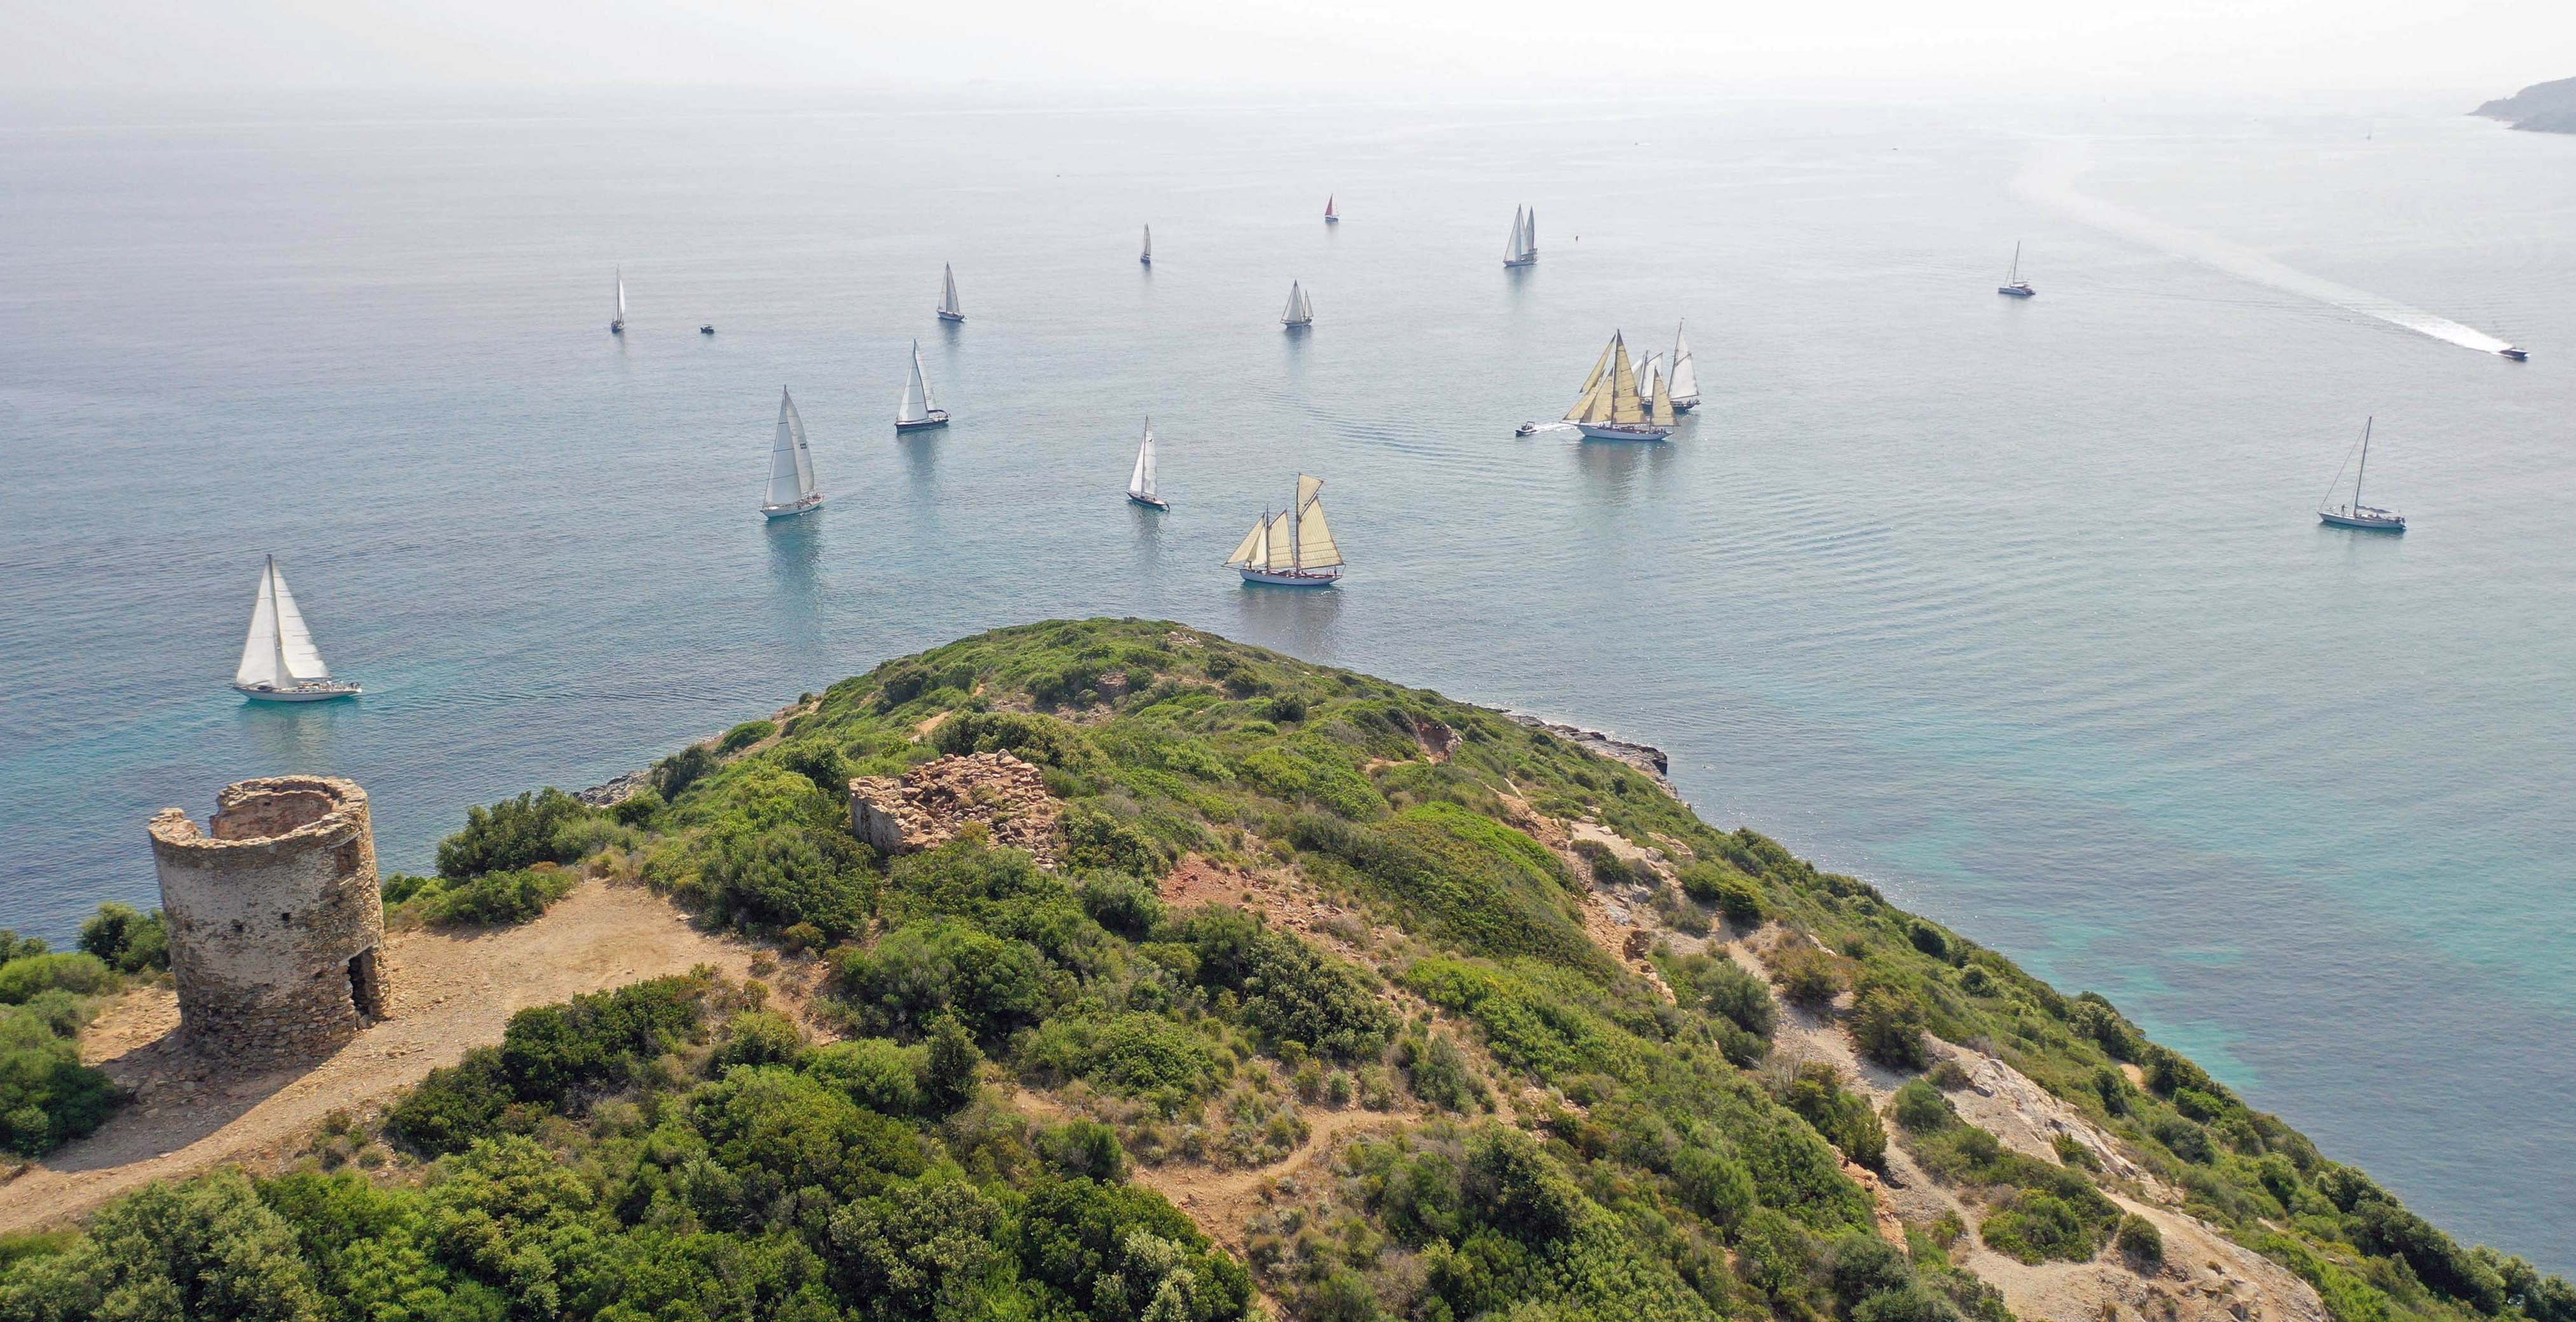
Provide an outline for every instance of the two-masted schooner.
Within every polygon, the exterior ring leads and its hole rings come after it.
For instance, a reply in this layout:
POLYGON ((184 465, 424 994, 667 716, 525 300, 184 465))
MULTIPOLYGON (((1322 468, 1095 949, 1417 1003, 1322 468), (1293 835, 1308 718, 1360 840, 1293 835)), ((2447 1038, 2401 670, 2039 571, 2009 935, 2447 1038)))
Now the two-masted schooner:
POLYGON ((803 514, 821 506, 824 499, 816 482, 804 428, 789 393, 783 388, 771 457, 767 487, 760 512, 771 521, 803 514))
POLYGON ((1158 510, 1168 511, 1171 505, 1157 493, 1157 466, 1156 441, 1147 417, 1141 443, 1135 460, 1126 494, 1131 502, 1158 510))
POLYGON ((941 303, 936 310, 939 319, 946 322, 961 323, 965 320, 960 304, 952 266, 943 263, 943 290, 941 303))
POLYGON ((1533 266, 1539 257, 1535 236, 1535 208, 1516 207, 1515 221, 1507 241, 1506 253, 1503 264, 1507 269, 1533 266))
POLYGON ((1238 569, 1245 583, 1306 587, 1329 586, 1341 576, 1345 563, 1333 539, 1318 497, 1323 480, 1299 473, 1291 511, 1273 514, 1267 510, 1225 563, 1238 569))
POLYGON ((360 685, 333 679, 272 555, 264 563, 253 616, 233 687, 254 701, 309 702, 359 695, 360 685))
POLYGON ((1675 413, 1689 412, 1701 403, 1691 351, 1681 325, 1677 324, 1676 336, 1671 356, 1665 371, 1666 387, 1675 413))
POLYGON ((1311 301, 1299 282, 1292 280, 1292 286, 1280 318, 1282 325, 1292 330, 1312 326, 1314 316, 1311 301))
POLYGON ((895 426, 897 433, 947 426, 949 414, 936 406, 926 376, 917 338, 911 342, 910 373, 899 403, 895 426))
POLYGON ((613 335, 622 335, 627 314, 627 298, 622 279, 622 269, 618 269, 615 276, 615 292, 614 313, 609 328, 613 335))
POLYGON ((2366 419, 2364 433, 2359 445, 2359 463, 2356 469, 2352 495, 2349 502, 2337 504, 2333 500, 2340 487, 2340 471, 2319 508, 2317 513, 2322 523, 2331 526, 2368 531, 2405 532, 2405 516, 2392 511, 2363 504, 2360 498, 2374 419, 2366 419))
POLYGON ((1677 423, 1669 392, 1659 384, 1650 397, 1640 393, 1635 368, 1628 355, 1622 335, 1616 331, 1582 387, 1579 398, 1565 416, 1589 439, 1659 441, 1669 436, 1677 423))

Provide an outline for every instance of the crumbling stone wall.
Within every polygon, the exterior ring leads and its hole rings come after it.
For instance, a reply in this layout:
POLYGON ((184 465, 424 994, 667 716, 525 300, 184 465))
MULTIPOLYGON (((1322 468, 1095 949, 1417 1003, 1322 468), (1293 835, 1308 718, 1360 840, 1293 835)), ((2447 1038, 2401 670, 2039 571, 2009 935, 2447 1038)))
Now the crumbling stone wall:
POLYGON ((217 811, 202 831, 179 807, 160 811, 149 826, 169 932, 171 963, 180 1005, 182 1046, 223 1063, 262 1064, 311 1057, 338 1047, 386 1010, 386 970, 382 963, 383 915, 367 795, 351 780, 316 777, 280 777, 239 782, 220 791, 217 811))
POLYGON ((862 777, 849 782, 853 833, 887 856, 927 850, 949 842, 969 822, 982 823, 995 846, 1027 850, 1043 867, 1054 868, 1063 853, 1062 806, 1046 789, 1043 773, 1037 767, 1005 752, 945 756, 911 768, 901 777, 862 777))

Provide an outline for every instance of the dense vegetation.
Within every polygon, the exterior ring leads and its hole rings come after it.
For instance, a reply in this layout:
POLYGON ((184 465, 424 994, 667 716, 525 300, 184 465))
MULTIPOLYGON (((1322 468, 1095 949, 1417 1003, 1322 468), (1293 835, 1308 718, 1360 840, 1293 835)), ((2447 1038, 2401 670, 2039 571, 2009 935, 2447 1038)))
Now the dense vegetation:
POLYGON ((117 1091, 103 1071, 81 1064, 77 1037, 104 997, 120 989, 126 975, 147 975, 168 966, 166 931, 161 914, 143 915, 127 905, 106 903, 79 930, 77 952, 51 952, 46 942, 0 929, 0 1152, 23 1158, 43 1156, 64 1142, 96 1130, 119 1100, 117 1091))
POLYGON ((2103 1260, 2152 1271, 2165 1249, 2154 1225, 2113 1201, 2141 1193, 2071 1141, 2053 1162, 2011 1150, 1959 1116, 1933 1038, 1990 1051, 2096 1121, 2198 1216, 2312 1281, 2340 1322, 2489 1317, 2576 1322, 2576 1290, 2486 1249, 2466 1249, 2090 997, 2065 998, 2002 958, 1748 832, 1711 829, 1642 774, 1490 712, 1158 623, 1098 621, 1003 630, 891 663, 657 766, 650 791, 604 814, 550 791, 477 810, 406 903, 474 893, 475 922, 523 916, 523 896, 582 866, 641 878, 819 972, 818 1044, 752 986, 673 978, 518 1014, 502 1042, 434 1075, 379 1118, 334 1118, 302 1169, 266 1181, 219 1173, 123 1200, 81 1233, 0 1245, 0 1317, 1186 1319, 1246 1317, 1256 1286, 1297 1318, 1540 1321, 1773 1315, 1808 1322, 2009 1322, 1997 1292, 1952 1263, 1970 1241, 2021 1260, 2103 1260), (844 785, 949 753, 1003 750, 1035 763, 1065 807, 1065 866, 1051 872, 971 831, 940 850, 885 860, 849 834, 844 785), (1177 1162, 1259 1170, 1301 1148, 1328 1113, 1373 1118, 1336 1158, 1265 1183, 1231 1256, 1136 1176, 1177 1162), (1326 903, 1308 935, 1231 906, 1168 907, 1154 883, 1187 855, 1234 874, 1291 873, 1326 903), (1717 946, 1655 945, 1649 976, 1586 936, 1580 897, 1610 887, 1681 931, 1740 941, 1764 923, 1767 982, 1717 946), (1785 1001, 1834 1016, 1872 1065, 1914 1077, 1882 1111, 1830 1066, 1772 1059, 1785 1001), (1882 1168, 1899 1147, 1971 1210, 1882 1239, 1851 1167, 1882 1168), (1036 1116, 1001 1084, 1048 1090, 1036 1116))

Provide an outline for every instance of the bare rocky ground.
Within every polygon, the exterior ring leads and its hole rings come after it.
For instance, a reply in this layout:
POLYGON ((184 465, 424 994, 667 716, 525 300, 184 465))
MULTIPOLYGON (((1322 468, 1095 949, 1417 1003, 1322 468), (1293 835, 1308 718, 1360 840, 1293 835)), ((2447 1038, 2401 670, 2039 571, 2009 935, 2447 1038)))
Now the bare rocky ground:
POLYGON ((157 1178, 180 1177, 226 1162, 259 1167, 293 1154, 302 1138, 334 1110, 362 1112, 477 1046, 497 1043, 509 1016, 521 1009, 708 964, 734 980, 748 977, 753 947, 696 930, 680 910, 640 885, 589 880, 530 924, 480 933, 400 932, 389 937, 390 1015, 318 1064, 240 1076, 173 1049, 169 1035, 177 1026, 176 997, 165 987, 138 988, 111 1006, 83 1036, 84 1054, 137 1094, 134 1102, 91 1137, 69 1145, 0 1185, 0 1234, 76 1219, 113 1197, 157 1178))

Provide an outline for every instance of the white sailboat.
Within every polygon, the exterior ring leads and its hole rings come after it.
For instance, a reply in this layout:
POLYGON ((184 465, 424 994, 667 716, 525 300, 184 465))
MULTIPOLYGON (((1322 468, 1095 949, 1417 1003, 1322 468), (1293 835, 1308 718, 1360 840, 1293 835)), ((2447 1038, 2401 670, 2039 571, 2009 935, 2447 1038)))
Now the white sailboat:
POLYGON ((965 320, 960 304, 952 266, 943 263, 943 291, 942 300, 937 310, 937 316, 943 321, 961 323, 965 320))
POLYGON ((1506 254, 1503 264, 1506 268, 1528 267, 1535 264, 1538 254, 1535 236, 1535 209, 1516 207, 1515 221, 1507 243, 1506 254))
POLYGON ((1668 395, 1659 393, 1650 400, 1640 394, 1634 369, 1621 336, 1616 331, 1583 386, 1580 396, 1563 420, 1574 423, 1585 437, 1593 439, 1661 441, 1673 430, 1673 409, 1668 395))
POLYGON ((783 388, 765 496, 759 512, 772 520, 800 515, 819 507, 824 499, 815 479, 805 431, 789 393, 783 388))
POLYGON ((2005 296, 2019 298, 2030 298, 2035 296, 2035 291, 2030 283, 2018 276, 2018 261, 2022 245, 2017 241, 2006 283, 1998 287, 1998 293, 2005 296))
POLYGON ((1677 413, 1689 411, 1700 404, 1700 398, 1691 351, 1681 325, 1677 324, 1676 336, 1666 375, 1672 405, 1677 413))
POLYGON ((1244 582, 1301 587, 1328 587, 1341 576, 1345 564, 1326 521, 1318 496, 1323 480, 1300 473, 1291 511, 1274 514, 1266 512, 1225 563, 1239 570, 1244 582))
POLYGON ((926 377, 917 338, 912 343, 910 359, 910 374, 900 402, 895 426, 898 433, 909 431, 947 426, 949 414, 935 405, 926 377))
POLYGON ((1149 266, 1152 262, 1152 250, 1150 224, 1143 226, 1143 242, 1140 263, 1149 266))
POLYGON ((1292 329, 1310 327, 1313 321, 1313 312, 1310 299, 1297 281, 1292 280, 1292 287, 1280 319, 1283 325, 1292 329))
POLYGON ((2330 526, 2369 531, 2405 532, 2405 518, 2396 512, 2363 504, 2361 500, 2363 478, 2366 474, 2367 456, 2374 419, 2366 419, 2364 435, 2360 442, 2359 461, 2351 501, 2339 505, 2331 503, 2340 484, 2340 471, 2318 511, 2321 522, 2330 526))
POLYGON ((622 335, 627 314, 627 300, 625 288, 622 282, 622 268, 616 272, 615 285, 615 304, 613 318, 609 328, 614 335, 622 335))
POLYGON ((357 684, 332 679, 280 570, 271 555, 264 564, 252 620, 233 686, 254 701, 307 702, 354 696, 362 692, 357 684))
POLYGON ((1126 492, 1127 498, 1134 503, 1160 510, 1168 511, 1171 505, 1157 493, 1157 464, 1156 443, 1148 418, 1126 492))

